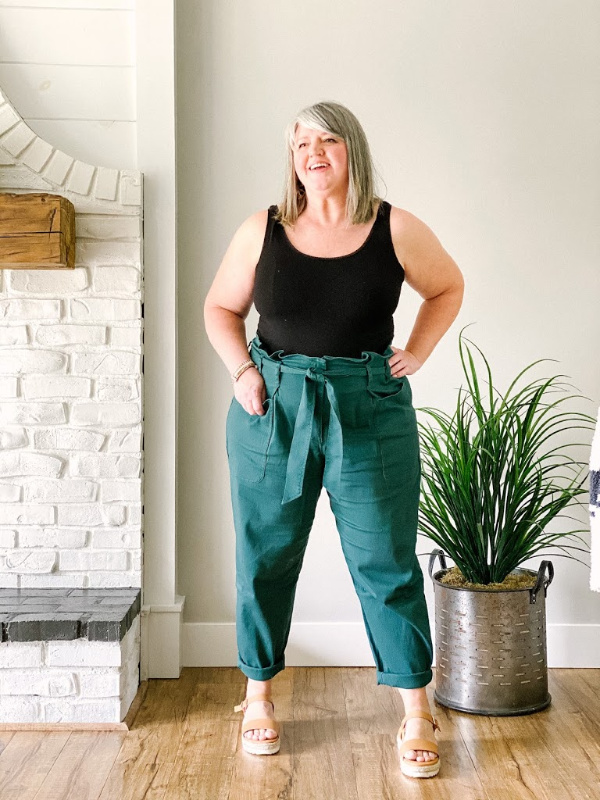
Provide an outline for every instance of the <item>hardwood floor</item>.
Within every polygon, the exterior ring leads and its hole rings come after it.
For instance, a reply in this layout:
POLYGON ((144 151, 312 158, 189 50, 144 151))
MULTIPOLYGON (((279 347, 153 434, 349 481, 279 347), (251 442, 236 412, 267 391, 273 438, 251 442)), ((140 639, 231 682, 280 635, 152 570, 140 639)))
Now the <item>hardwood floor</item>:
POLYGON ((281 751, 273 756, 254 756, 243 752, 239 741, 242 715, 232 708, 244 698, 245 679, 240 670, 233 668, 184 668, 180 680, 151 680, 142 687, 147 691, 129 732, 81 731, 0 731, 0 800, 249 800, 394 800, 399 797, 471 800, 600 800, 600 669, 553 669, 549 671, 550 707, 536 714, 513 717, 486 717, 451 711, 433 702, 433 682, 428 689, 431 705, 442 729, 437 734, 441 760, 440 774, 430 779, 412 779, 401 775, 395 738, 404 710, 399 692, 390 687, 375 685, 375 668, 289 667, 272 680, 276 715, 282 724, 281 751))

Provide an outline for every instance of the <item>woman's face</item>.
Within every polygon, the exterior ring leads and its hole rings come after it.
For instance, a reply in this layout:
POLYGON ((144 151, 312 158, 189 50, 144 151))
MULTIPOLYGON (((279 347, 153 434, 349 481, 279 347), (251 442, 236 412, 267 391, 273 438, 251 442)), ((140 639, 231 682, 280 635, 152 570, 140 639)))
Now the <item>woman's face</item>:
POLYGON ((298 124, 295 131, 293 155, 296 174, 308 193, 312 191, 330 193, 334 190, 348 190, 348 160, 346 143, 341 139, 323 130, 317 130, 298 124), (325 166, 315 166, 321 164, 325 166))

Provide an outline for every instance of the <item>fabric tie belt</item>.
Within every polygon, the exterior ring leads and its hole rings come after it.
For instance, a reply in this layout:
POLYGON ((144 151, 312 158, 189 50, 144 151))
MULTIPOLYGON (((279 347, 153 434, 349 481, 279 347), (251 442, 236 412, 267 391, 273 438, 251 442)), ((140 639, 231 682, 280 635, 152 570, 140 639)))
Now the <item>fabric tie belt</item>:
POLYGON ((316 404, 317 386, 324 383, 331 410, 326 443, 328 457, 333 457, 334 478, 340 479, 344 454, 344 440, 338 400, 334 384, 329 377, 335 375, 339 377, 367 374, 369 388, 373 374, 390 374, 388 359, 394 352, 389 347, 384 355, 364 350, 361 359, 326 356, 321 358, 295 354, 279 357, 280 350, 270 356, 256 343, 260 341, 256 337, 251 344, 250 354, 263 375, 277 371, 277 387, 282 372, 304 373, 303 387, 297 414, 287 463, 282 505, 301 496, 312 433, 316 404))
POLYGON ((312 431, 316 400, 317 384, 324 383, 331 409, 326 446, 328 454, 334 454, 334 467, 336 477, 340 478, 343 455, 343 433, 338 402, 332 382, 322 373, 308 367, 305 374, 302 393, 287 463, 286 477, 282 505, 301 496, 312 431))

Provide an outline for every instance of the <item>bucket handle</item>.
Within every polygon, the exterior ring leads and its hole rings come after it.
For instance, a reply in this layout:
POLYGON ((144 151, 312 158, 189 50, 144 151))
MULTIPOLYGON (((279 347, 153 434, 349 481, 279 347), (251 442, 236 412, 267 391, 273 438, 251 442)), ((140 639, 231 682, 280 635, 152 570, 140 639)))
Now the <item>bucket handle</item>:
POLYGON ((436 558, 439 556, 441 568, 446 570, 446 561, 444 552, 440 548, 432 551, 430 555, 429 562, 428 570, 430 578, 433 580, 433 569, 436 558))
POLYGON ((544 596, 546 598, 547 588, 553 580, 554 572, 552 562, 544 559, 540 564, 536 583, 534 587, 530 589, 530 604, 536 604, 537 595, 543 585, 544 591, 544 596), (548 579, 544 581, 544 573, 547 568, 548 572, 548 579))

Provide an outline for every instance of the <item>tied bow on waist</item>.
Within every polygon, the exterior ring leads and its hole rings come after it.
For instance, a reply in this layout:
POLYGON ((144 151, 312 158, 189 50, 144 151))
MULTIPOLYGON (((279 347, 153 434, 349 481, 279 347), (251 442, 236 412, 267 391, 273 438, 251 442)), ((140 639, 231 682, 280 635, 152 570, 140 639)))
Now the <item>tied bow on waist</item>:
POLYGON ((334 454, 334 468, 338 477, 341 476, 343 453, 343 436, 338 403, 334 388, 330 380, 321 372, 312 368, 308 368, 305 373, 302 394, 294 429, 288 460, 282 505, 301 496, 313 425, 316 399, 317 383, 324 383, 331 408, 327 440, 327 448, 328 454, 334 454))

